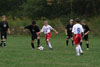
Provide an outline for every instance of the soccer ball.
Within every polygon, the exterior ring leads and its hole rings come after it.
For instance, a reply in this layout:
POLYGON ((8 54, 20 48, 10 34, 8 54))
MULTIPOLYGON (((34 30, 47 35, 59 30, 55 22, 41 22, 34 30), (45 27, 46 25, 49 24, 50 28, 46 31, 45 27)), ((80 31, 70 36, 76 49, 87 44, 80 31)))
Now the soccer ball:
POLYGON ((44 48, 45 47, 41 46, 37 48, 40 50, 43 50, 44 48))

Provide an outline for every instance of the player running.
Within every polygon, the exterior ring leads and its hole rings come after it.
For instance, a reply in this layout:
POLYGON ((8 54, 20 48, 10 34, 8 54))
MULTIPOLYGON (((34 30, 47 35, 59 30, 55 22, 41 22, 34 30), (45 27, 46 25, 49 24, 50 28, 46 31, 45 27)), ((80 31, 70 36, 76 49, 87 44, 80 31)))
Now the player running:
POLYGON ((84 33, 83 28, 81 24, 80 23, 79 24, 80 20, 79 18, 76 18, 76 24, 73 26, 72 31, 73 35, 74 33, 74 37, 73 41, 74 39, 74 43, 76 46, 76 52, 77 52, 76 56, 80 56, 80 52, 82 56, 83 54, 83 52, 80 46, 81 37, 81 33, 85 34, 84 33))
POLYGON ((73 36, 72 31, 73 23, 73 19, 70 19, 70 21, 68 25, 66 27, 65 33, 67 36, 66 44, 68 47, 69 40, 71 37, 72 42, 72 46, 74 46, 73 41, 73 36))
POLYGON ((25 30, 25 29, 29 29, 32 35, 31 40, 32 38, 31 42, 32 50, 36 49, 35 48, 34 44, 34 40, 37 39, 37 47, 41 46, 40 45, 40 38, 38 33, 40 30, 38 26, 36 25, 36 21, 32 21, 32 25, 26 26, 24 28, 24 32, 25 30))
POLYGON ((7 35, 7 30, 10 35, 10 31, 8 23, 6 20, 6 16, 4 14, 2 17, 2 22, 1 20, 0 25, 1 37, 1 41, 0 46, 1 48, 4 43, 4 47, 6 47, 6 43, 7 35))
MULTIPOLYGON (((87 41, 86 42, 87 51, 88 49, 89 51, 89 46, 88 39, 88 35, 90 31, 90 29, 86 23, 86 20, 82 20, 82 24, 84 31, 84 36, 83 40, 87 41)), ((80 45, 82 46, 82 39, 80 45)))
POLYGON ((43 32, 44 32, 47 45, 48 45, 50 50, 53 50, 53 48, 50 42, 51 36, 51 30, 52 30, 57 34, 59 33, 53 28, 49 25, 48 26, 48 21, 44 21, 44 25, 41 30, 40 33, 43 32))

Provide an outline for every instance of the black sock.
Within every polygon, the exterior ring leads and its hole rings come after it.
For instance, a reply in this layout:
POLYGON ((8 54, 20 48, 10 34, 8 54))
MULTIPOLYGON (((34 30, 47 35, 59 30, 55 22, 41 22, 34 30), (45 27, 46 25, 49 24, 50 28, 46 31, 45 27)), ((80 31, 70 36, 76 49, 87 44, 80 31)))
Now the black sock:
POLYGON ((82 47, 82 42, 80 42, 80 46, 82 47))
POLYGON ((38 39, 37 42, 37 47, 41 46, 40 45, 40 39, 38 39))
POLYGON ((68 47, 68 42, 70 41, 66 40, 66 44, 68 47))
POLYGON ((35 47, 34 48, 34 43, 31 43, 32 48, 34 49, 35 47))
POLYGON ((89 44, 86 44, 87 48, 89 48, 89 44))
POLYGON ((74 46, 73 39, 72 41, 72 46, 74 46))
POLYGON ((4 40, 4 47, 6 47, 6 42, 4 40))
POLYGON ((0 45, 2 48, 3 41, 1 41, 0 45))

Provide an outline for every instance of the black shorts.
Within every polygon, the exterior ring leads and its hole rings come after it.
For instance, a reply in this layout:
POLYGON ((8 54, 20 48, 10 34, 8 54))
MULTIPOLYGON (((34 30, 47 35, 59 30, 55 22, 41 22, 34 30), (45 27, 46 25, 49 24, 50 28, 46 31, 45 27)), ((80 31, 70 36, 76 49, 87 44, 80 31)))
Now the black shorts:
POLYGON ((85 35, 83 39, 86 41, 88 41, 88 35, 85 35))
POLYGON ((72 35, 67 35, 67 39, 69 39, 73 37, 72 35))
POLYGON ((5 32, 1 32, 1 39, 7 39, 7 33, 5 32))
POLYGON ((32 35, 31 39, 33 40, 37 39, 38 36, 36 35, 32 35))

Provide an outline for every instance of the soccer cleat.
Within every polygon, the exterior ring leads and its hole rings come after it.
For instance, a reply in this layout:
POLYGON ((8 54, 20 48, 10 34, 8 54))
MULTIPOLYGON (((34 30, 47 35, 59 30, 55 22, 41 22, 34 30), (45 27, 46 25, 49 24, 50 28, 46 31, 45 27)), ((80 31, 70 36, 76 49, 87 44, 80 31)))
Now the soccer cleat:
POLYGON ((51 50, 53 50, 53 48, 48 48, 51 50))
POLYGON ((5 49, 7 46, 4 46, 5 49))
POLYGON ((85 49, 88 50, 89 50, 89 48, 85 49))
POLYGON ((31 49, 34 50, 34 48, 31 49))
POLYGON ((83 55, 83 53, 79 53, 82 55, 83 55))
POLYGON ((80 56, 79 52, 77 55, 76 53, 76 56, 80 56))

